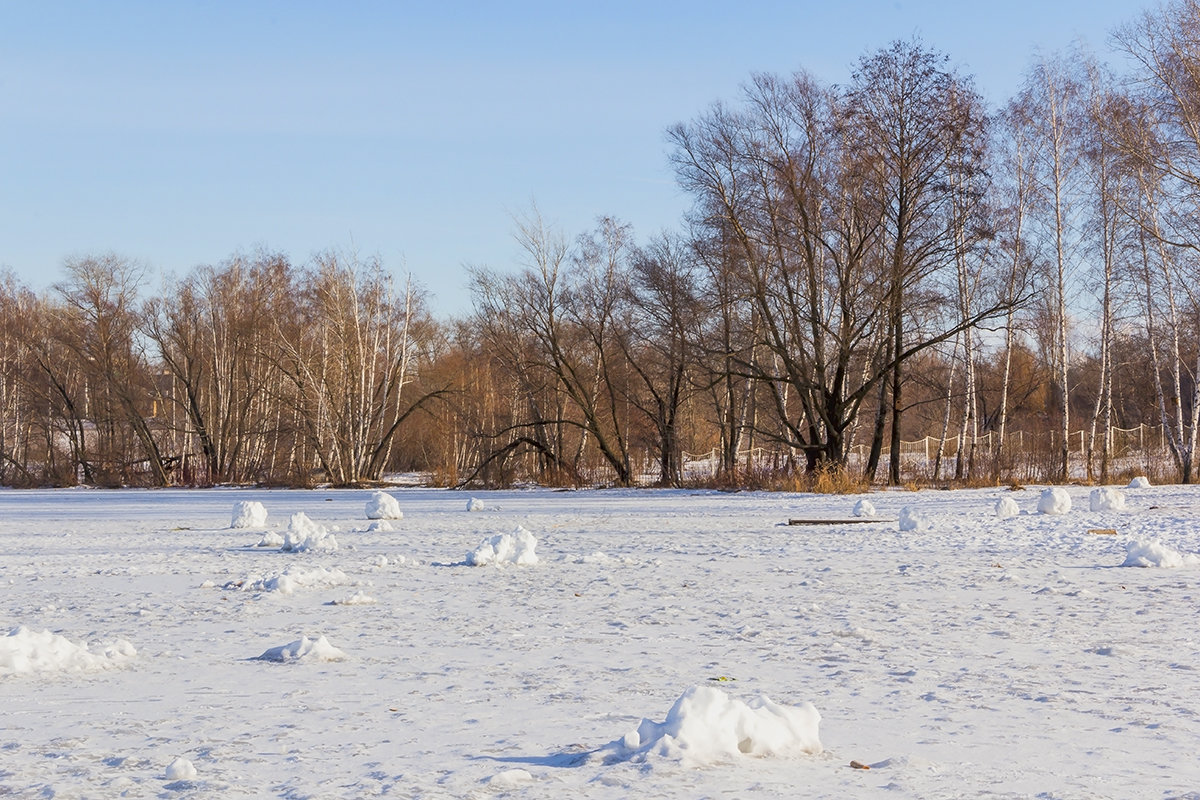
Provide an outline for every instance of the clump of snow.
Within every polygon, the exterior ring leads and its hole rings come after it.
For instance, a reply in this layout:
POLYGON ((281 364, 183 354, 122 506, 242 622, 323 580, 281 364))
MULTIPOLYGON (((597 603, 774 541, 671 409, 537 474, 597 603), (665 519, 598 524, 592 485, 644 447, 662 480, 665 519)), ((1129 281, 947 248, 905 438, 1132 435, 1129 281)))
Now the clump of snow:
POLYGON ((1089 498, 1090 510, 1094 512, 1103 511, 1115 511, 1124 510, 1126 503, 1124 493, 1118 489, 1105 487, 1099 487, 1091 491, 1089 498))
POLYGON ((299 640, 277 647, 269 649, 255 659, 283 663, 310 662, 329 662, 340 661, 346 659, 346 654, 331 644, 324 635, 315 640, 310 639, 305 635, 299 640))
POLYGON ((470 498, 466 505, 466 510, 469 512, 479 512, 485 510, 485 505, 482 500, 475 498, 470 498))
POLYGON ((353 594, 339 600, 335 600, 331 601, 330 605, 369 605, 378 603, 377 599, 369 595, 364 591, 360 589, 353 594))
POLYGON ((1151 567, 1174 568, 1200 565, 1200 556, 1188 553, 1182 553, 1166 546, 1159 540, 1138 539, 1126 543, 1127 556, 1121 566, 1130 567, 1151 567))
POLYGON ((868 499, 861 499, 853 506, 853 515, 856 517, 874 517, 878 515, 875 507, 868 499))
POLYGON ((398 501, 393 496, 381 491, 375 491, 366 503, 365 512, 368 519, 401 519, 403 515, 398 501))
POLYGON ((1044 490, 1039 498, 1037 509, 1040 514, 1060 515, 1068 513, 1072 505, 1070 497, 1066 490, 1056 487, 1052 487, 1044 490))
POLYGON ((995 505, 994 510, 995 516, 1001 519, 1007 519, 1015 517, 1020 514, 1020 508, 1016 501, 1010 497, 1005 496, 998 499, 995 505))
POLYGON ((278 548, 283 547, 285 541, 282 535, 273 531, 267 531, 260 539, 256 546, 259 547, 271 547, 278 548))
POLYGON ((531 773, 524 769, 517 768, 507 770, 492 776, 485 781, 488 785, 500 788, 513 788, 533 781, 534 779, 531 773))
POLYGON ((1149 488, 1152 484, 1146 476, 1139 476, 1132 479, 1129 484, 1128 488, 1136 489, 1149 488))
POLYGON ((290 552, 325 551, 332 551, 337 549, 338 545, 334 536, 329 533, 324 526, 311 520, 302 511, 292 515, 281 549, 290 552))
POLYGON ((230 528, 238 529, 245 528, 260 528, 265 526, 267 521, 267 511, 261 502, 255 501, 241 501, 234 503, 230 528))
POLYGON ((126 640, 119 640, 95 653, 91 652, 86 642, 75 644, 64 637, 45 630, 39 633, 20 625, 0 640, 0 675, 64 672, 88 672, 109 669, 125 664, 136 656, 136 649, 126 640))
POLYGON ((905 506, 901 511, 899 515, 899 530, 904 531, 928 531, 932 526, 932 520, 911 506, 905 506))
POLYGON ((198 774, 196 769, 192 763, 186 758, 181 757, 176 759, 166 768, 165 777, 169 781, 188 780, 194 780, 198 774))
POLYGON ((280 574, 264 576, 252 575, 241 581, 232 581, 225 584, 225 589, 240 589, 244 591, 263 592, 278 592, 284 595, 290 595, 300 589, 330 588, 351 583, 350 577, 344 572, 338 569, 327 569, 323 567, 306 568, 292 564, 280 574))
POLYGON ((794 706, 784 706, 761 694, 747 702, 740 701, 714 687, 694 686, 678 698, 661 724, 644 718, 638 728, 601 749, 606 762, 629 761, 643 762, 652 756, 695 766, 746 756, 782 756, 822 753, 818 730, 821 716, 811 703, 794 706))
POLYGON ((394 531, 394 527, 387 519, 383 519, 372 522, 368 525, 366 529, 367 532, 390 532, 394 531))
POLYGON ((483 542, 466 557, 466 563, 471 566, 498 565, 508 563, 520 565, 532 565, 539 562, 535 552, 537 542, 533 535, 522 526, 518 526, 512 534, 499 534, 491 537, 483 542))

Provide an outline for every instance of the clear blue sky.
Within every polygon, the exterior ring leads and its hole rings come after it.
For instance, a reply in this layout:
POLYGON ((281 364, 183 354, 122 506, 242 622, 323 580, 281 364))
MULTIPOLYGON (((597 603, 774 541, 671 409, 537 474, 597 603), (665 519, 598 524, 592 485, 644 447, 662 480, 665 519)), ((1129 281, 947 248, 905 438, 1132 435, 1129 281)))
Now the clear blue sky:
POLYGON ((231 2, 180 0, 145 2, 0 1, 0 263, 37 290, 58 281, 68 257, 113 251, 161 272, 180 273, 262 245, 305 263, 315 251, 338 247, 378 256, 398 274, 409 272, 433 293, 432 306, 441 317, 470 309, 463 264, 507 268, 519 262, 511 221, 535 200, 544 217, 571 237, 589 228, 600 214, 632 222, 639 239, 676 224, 686 206, 668 166, 664 129, 701 113, 714 99, 736 100, 737 88, 755 71, 786 73, 802 67, 828 83, 845 82, 855 59, 898 38, 918 37, 946 54, 997 105, 1013 94, 1036 51, 1059 52, 1080 38, 1106 58, 1108 32, 1139 12, 1140 3, 1109 0, 1012 0, 992 2, 918 0, 601 2, 231 2))

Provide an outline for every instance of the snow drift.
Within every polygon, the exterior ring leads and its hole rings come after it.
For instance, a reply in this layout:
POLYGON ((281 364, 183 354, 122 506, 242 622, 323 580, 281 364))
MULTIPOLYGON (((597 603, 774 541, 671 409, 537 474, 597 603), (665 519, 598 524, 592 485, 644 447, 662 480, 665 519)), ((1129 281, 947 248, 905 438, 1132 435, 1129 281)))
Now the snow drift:
POLYGON ((1137 539, 1126 543, 1127 556, 1121 566, 1130 567, 1152 567, 1175 568, 1200 565, 1200 556, 1189 553, 1182 553, 1166 546, 1159 540, 1137 539))
POLYGON ((473 566, 498 565, 504 564, 531 565, 538 563, 538 558, 535 553, 537 541, 530 532, 519 525, 512 534, 499 534, 491 537, 483 542, 466 557, 466 564, 473 566))
POLYGON ((268 514, 263 504, 257 501, 239 501, 234 504, 231 519, 230 528, 236 529, 251 528, 261 528, 266 526, 268 514))
POLYGON ((97 652, 91 652, 86 642, 75 644, 64 637, 45 630, 39 633, 20 625, 0 640, 0 675, 69 672, 73 673, 97 671, 119 667, 136 657, 136 649, 126 640, 119 640, 97 652))
POLYGON ((655 758, 677 761, 691 767, 747 756, 762 757, 820 753, 823 749, 819 739, 820 714, 810 702, 794 707, 777 704, 763 693, 746 702, 740 701, 713 687, 694 686, 679 697, 661 724, 644 718, 638 728, 599 750, 605 762, 634 761, 642 762, 655 758))
POLYGON ((324 635, 315 640, 310 639, 305 636, 300 639, 285 645, 269 649, 255 659, 280 663, 313 662, 331 662, 345 660, 346 654, 331 644, 324 635))

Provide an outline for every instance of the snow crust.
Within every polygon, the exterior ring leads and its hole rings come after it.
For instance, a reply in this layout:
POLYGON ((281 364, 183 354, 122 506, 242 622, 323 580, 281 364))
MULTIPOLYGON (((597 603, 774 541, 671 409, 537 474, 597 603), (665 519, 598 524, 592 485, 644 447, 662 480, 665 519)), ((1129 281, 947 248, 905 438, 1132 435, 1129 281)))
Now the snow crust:
POLYGON ((365 504, 365 514, 368 519, 379 520, 397 520, 403 518, 403 513, 397 499, 393 496, 381 491, 375 491, 365 504))
POLYGON ((281 550, 288 552, 305 552, 316 551, 327 552, 337 550, 338 544, 335 537, 329 533, 326 527, 312 520, 303 512, 297 512, 291 516, 288 529, 284 535, 281 550))
POLYGON ((101 671, 124 665, 133 659, 138 653, 129 642, 122 639, 93 652, 86 642, 75 643, 62 636, 46 630, 37 632, 20 625, 0 640, 0 676, 13 674, 56 673, 75 673, 101 671))
POLYGON ((745 702, 731 697, 719 689, 708 686, 693 686, 678 698, 661 724, 645 718, 637 728, 602 749, 605 761, 646 761, 652 759, 666 759, 679 762, 686 767, 695 767, 743 757, 791 756, 823 752, 818 731, 821 716, 813 705, 785 706, 774 702, 766 694, 760 694, 745 702))
MULTIPOLYGON (((0 669, 0 793, 17 797, 443 797, 606 800, 715 798, 1190 797, 1200 785, 1195 684, 1199 661, 1200 485, 1128 491, 1123 511, 1036 515, 1040 488, 874 492, 880 517, 897 519, 902 508, 935 524, 918 535, 881 524, 798 529, 786 524, 799 506, 815 518, 844 518, 856 498, 760 492, 511 490, 488 494, 488 516, 462 513, 467 496, 443 489, 405 489, 405 535, 356 535, 338 549, 292 554, 253 544, 263 532, 228 529, 233 504, 261 498, 261 490, 0 491, 0 639, 11 654, 18 625, 66 648, 41 671, 0 669), (518 526, 537 534, 535 568, 465 569, 463 553, 518 526), (760 696, 784 710, 819 708, 819 724, 787 726, 760 696), (163 776, 179 757, 192 763, 199 777, 163 776), (1014 500, 1024 513, 1004 520, 993 512, 1002 497, 1014 500)), ((281 535, 292 512, 347 531, 364 527, 362 490, 272 490, 281 535)), ((1088 510, 1092 487, 1063 487, 1076 509, 1088 510)))
POLYGON ((474 550, 467 554, 466 563, 471 566, 501 565, 505 564, 526 565, 538 564, 538 558, 535 552, 537 542, 534 536, 525 528, 518 526, 514 532, 494 535, 485 540, 474 550))
POLYGON ((1043 490, 1039 498, 1037 508, 1039 514, 1062 515, 1069 513, 1072 507, 1071 497, 1065 489, 1058 487, 1051 487, 1043 490))
POLYGON ((264 505, 260 501, 247 500, 236 502, 233 507, 230 529, 256 528, 266 527, 268 514, 264 505))

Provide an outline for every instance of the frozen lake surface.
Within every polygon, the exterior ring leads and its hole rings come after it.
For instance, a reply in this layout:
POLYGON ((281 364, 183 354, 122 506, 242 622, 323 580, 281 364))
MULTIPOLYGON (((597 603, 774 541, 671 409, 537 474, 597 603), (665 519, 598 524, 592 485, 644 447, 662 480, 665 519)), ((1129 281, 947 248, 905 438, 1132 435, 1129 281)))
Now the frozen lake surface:
MULTIPOLYGON (((370 491, 0 491, 0 622, 10 635, 0 637, 0 796, 53 797, 743 798, 1200 798, 1200 488, 1121 488, 1124 509, 1107 494, 1093 512, 1091 488, 1070 487, 1066 513, 1038 513, 1042 491, 1026 490, 902 491, 846 496, 672 491, 391 491, 404 517, 369 520, 370 491), (864 497, 887 522, 788 527, 788 518, 847 518, 864 497), (235 502, 260 502, 269 515, 259 527, 230 528, 235 502)), ((1062 512, 1061 496, 1043 505, 1062 512)))

